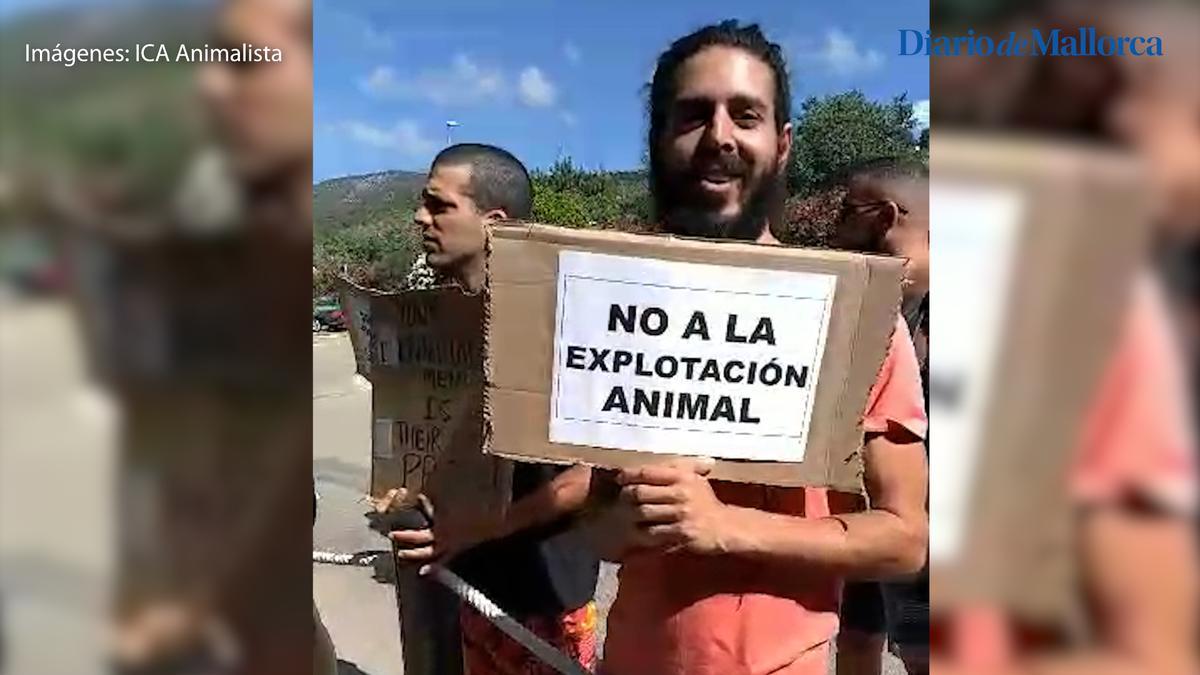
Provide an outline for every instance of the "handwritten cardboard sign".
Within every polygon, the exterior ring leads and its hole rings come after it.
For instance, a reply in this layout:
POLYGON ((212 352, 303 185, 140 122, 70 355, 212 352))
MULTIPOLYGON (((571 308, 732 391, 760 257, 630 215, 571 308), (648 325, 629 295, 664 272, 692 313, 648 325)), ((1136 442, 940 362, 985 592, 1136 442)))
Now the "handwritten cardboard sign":
MULTIPOLYGON (((373 291, 344 282, 340 290, 347 315, 358 371, 372 383, 371 493, 377 497, 400 486, 427 494, 435 508, 434 530, 455 528, 455 523, 491 520, 506 510, 511 494, 511 463, 483 453, 485 417, 483 404, 484 300, 453 287, 391 294, 373 291)), ((406 671, 419 675, 460 674, 462 662, 457 600, 445 589, 409 568, 398 569, 397 597, 406 671)))
POLYGON ((371 493, 378 496, 393 488, 403 487, 427 493, 441 513, 452 518, 497 512, 505 507, 509 493, 509 464, 483 454, 483 386, 482 297, 467 295, 455 287, 399 293, 380 293, 345 283, 342 290, 359 372, 372 383, 372 407, 373 413, 371 493))

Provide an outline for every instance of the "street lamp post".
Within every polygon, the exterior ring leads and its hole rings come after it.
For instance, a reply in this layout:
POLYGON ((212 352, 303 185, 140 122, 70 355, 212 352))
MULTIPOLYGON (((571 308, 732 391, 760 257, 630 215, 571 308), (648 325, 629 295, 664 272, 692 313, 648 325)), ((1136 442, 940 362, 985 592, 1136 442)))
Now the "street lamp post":
POLYGON ((459 122, 452 120, 446 120, 445 124, 447 132, 447 138, 446 143, 447 147, 453 144, 452 133, 453 135, 453 129, 460 126, 459 122))

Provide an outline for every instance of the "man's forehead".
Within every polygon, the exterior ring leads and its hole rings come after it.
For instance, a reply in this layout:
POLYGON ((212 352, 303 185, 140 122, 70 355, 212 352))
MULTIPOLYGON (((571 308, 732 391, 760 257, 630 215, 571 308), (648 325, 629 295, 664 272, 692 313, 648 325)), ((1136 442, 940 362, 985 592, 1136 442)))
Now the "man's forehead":
POLYGON ((448 195, 453 195, 457 194, 470 195, 471 167, 466 164, 443 164, 433 167, 428 177, 426 189, 437 194, 448 195))
POLYGON ((774 74, 770 66, 759 58, 740 48, 723 46, 712 46, 703 49, 683 62, 676 76, 676 95, 680 98, 703 98, 722 100, 739 96, 756 99, 768 105, 773 104, 775 85, 774 74))
POLYGON ((861 174, 852 178, 847 185, 849 197, 853 200, 863 201, 894 200, 902 203, 909 209, 927 200, 928 182, 924 180, 901 176, 892 177, 866 174, 861 174))

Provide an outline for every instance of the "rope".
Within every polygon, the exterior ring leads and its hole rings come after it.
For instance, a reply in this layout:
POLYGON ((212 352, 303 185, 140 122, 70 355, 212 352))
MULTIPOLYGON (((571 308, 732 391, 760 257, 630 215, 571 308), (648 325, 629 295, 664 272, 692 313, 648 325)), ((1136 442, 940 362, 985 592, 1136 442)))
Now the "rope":
MULTIPOLYGON (((449 570, 439 565, 431 565, 430 576, 444 586, 507 635, 562 675, 592 675, 592 673, 542 639, 504 611, 483 593, 449 570)), ((313 550, 312 555, 313 562, 347 566, 371 566, 379 556, 387 554, 383 551, 368 551, 352 554, 313 550)))
POLYGON ((350 566, 372 566, 377 557, 386 553, 383 551, 366 551, 355 554, 343 553, 339 553, 328 551, 312 550, 312 562, 317 563, 350 566))
POLYGON ((480 591, 449 570, 439 565, 433 565, 431 575, 492 623, 500 630, 519 643, 544 662, 563 675, 592 675, 589 671, 542 639, 506 613, 480 591))

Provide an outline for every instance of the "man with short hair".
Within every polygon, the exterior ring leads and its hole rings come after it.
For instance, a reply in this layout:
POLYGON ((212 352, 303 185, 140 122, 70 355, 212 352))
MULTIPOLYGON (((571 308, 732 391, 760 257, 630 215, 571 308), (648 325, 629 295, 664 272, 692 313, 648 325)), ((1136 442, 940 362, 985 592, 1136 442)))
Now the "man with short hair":
MULTIPOLYGON (((833 247, 901 257, 907 260, 902 309, 920 363, 923 391, 928 400, 929 222, 928 169, 917 160, 885 157, 861 162, 842 172, 838 180, 846 191, 832 243, 833 247)), ((882 671, 882 654, 886 635, 892 651, 903 660, 909 675, 928 673, 929 627, 928 566, 915 578, 884 583, 862 582, 847 584, 843 597, 837 648, 837 671, 839 675, 879 675, 882 671)))
POLYGON ((439 153, 433 163, 415 217, 415 223, 420 227, 427 264, 446 280, 456 281, 469 291, 479 291, 484 280, 486 229, 499 219, 528 219, 532 210, 532 184, 527 171, 520 161, 508 152, 492 146, 468 143, 450 146, 439 153))
MULTIPOLYGON (((521 462, 514 465, 512 503, 504 517, 494 522, 454 523, 458 530, 440 531, 437 538, 431 529, 393 531, 389 537, 399 545, 398 557, 409 564, 448 560, 452 569, 536 633, 586 667, 594 668, 596 658, 594 593, 599 562, 570 527, 573 516, 586 501, 591 474, 587 466, 564 467, 521 462)), ((487 229, 499 220, 528 218, 532 208, 532 185, 525 167, 510 153, 489 145, 461 144, 444 149, 434 160, 414 220, 420 226, 427 262, 444 280, 454 282, 469 292, 479 292, 485 281, 487 229)), ((464 608, 462 622, 466 675, 550 675, 553 671, 471 609, 464 608)))
POLYGON ((927 167, 917 160, 885 157, 862 162, 843 172, 846 193, 833 242, 834 247, 902 257, 906 260, 906 271, 903 289, 903 313, 914 338, 924 374, 926 366, 930 253, 929 248, 929 180, 927 167))
MULTIPOLYGON (((899 322, 863 414, 865 481, 871 508, 848 514, 858 497, 816 489, 784 488, 708 481, 709 460, 679 460, 622 471, 615 477, 621 496, 598 512, 587 528, 605 557, 623 562, 618 595, 609 617, 604 671, 620 675, 825 675, 830 644, 837 630, 838 595, 843 577, 877 578, 917 572, 925 561, 927 532, 925 501, 927 473, 922 442, 927 427, 917 363, 904 322, 899 322)), ((781 49, 766 39, 758 28, 727 20, 679 39, 659 58, 650 92, 650 177, 656 216, 668 232, 778 244, 769 227, 783 212, 784 179, 792 141, 789 80, 781 49)))

